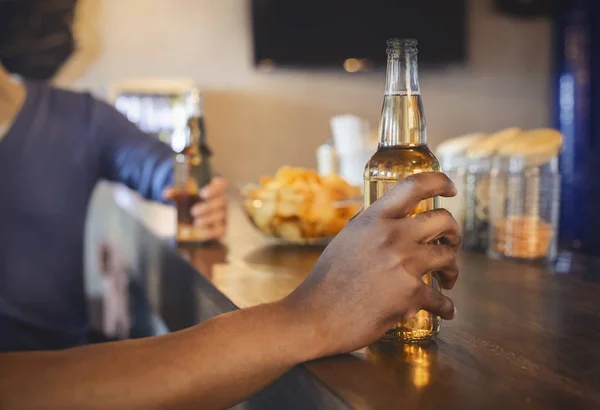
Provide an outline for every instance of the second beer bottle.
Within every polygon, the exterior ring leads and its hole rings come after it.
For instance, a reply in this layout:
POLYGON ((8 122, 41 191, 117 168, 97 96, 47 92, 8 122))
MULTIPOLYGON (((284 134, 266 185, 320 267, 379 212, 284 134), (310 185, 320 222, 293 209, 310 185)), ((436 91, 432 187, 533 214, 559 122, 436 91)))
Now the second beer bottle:
MULTIPOLYGON (((364 173, 365 209, 391 189, 404 178, 416 173, 441 170, 439 162, 427 146, 426 126, 419 86, 417 67, 417 41, 413 39, 390 39, 387 43, 387 63, 386 86, 379 131, 379 148, 366 165, 364 173)), ((441 319, 425 311, 420 311, 411 320, 399 323, 387 332, 383 339, 395 341, 410 342, 424 341, 435 337, 439 331, 441 319)), ((412 213, 412 215, 440 207, 439 197, 422 201, 412 213)), ((425 283, 440 291, 440 286, 435 274, 428 273, 423 278, 425 283)))
POLYGON ((201 92, 195 88, 188 92, 185 103, 188 116, 185 128, 186 144, 183 150, 175 155, 175 190, 174 199, 177 210, 177 241, 183 243, 203 243, 206 239, 206 235, 202 228, 194 225, 194 221, 191 211, 192 206, 201 201, 199 190, 209 183, 212 177, 210 162, 211 153, 207 146, 201 92))

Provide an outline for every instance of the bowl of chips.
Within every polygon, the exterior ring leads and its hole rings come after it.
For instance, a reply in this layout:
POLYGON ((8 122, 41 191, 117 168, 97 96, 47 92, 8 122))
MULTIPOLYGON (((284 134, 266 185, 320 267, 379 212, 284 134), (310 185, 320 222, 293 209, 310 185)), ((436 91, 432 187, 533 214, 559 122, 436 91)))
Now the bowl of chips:
POLYGON ((244 210, 252 224, 267 237, 283 243, 310 245, 326 243, 336 235, 358 211, 362 203, 361 188, 350 185, 338 175, 320 176, 314 170, 286 166, 279 169, 273 177, 262 177, 259 184, 246 184, 241 188, 244 210))

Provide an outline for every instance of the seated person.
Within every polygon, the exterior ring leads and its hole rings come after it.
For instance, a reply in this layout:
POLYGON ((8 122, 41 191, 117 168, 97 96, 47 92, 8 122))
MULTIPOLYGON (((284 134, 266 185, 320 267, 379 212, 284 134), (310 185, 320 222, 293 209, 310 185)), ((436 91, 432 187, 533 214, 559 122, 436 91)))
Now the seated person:
MULTIPOLYGON (((88 321, 83 284, 83 261, 84 223, 91 194, 98 181, 104 179, 123 183, 148 199, 163 201, 163 192, 173 181, 172 151, 169 146, 145 134, 109 105, 94 99, 91 95, 55 89, 44 81, 51 78, 74 49, 70 24, 65 24, 63 33, 51 33, 64 42, 54 43, 52 48, 39 51, 17 46, 25 39, 31 47, 38 39, 27 23, 36 11, 35 2, 0 2, 0 198, 0 351, 27 349, 60 349, 86 343, 88 321), (10 73, 18 73, 25 81, 16 81, 10 73)), ((217 239, 224 234, 226 217, 226 181, 216 176, 199 194, 206 200, 194 208, 195 224, 206 227, 207 239, 217 239)), ((68 16, 74 11, 66 10, 68 16)))

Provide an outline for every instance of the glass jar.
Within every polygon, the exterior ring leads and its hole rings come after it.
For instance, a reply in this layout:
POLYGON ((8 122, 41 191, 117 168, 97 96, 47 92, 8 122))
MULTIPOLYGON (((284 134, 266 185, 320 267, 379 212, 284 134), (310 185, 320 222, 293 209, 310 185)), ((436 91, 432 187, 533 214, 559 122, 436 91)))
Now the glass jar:
POLYGON ((466 157, 462 155, 447 155, 440 157, 440 161, 442 170, 452 181, 456 187, 457 193, 455 197, 445 198, 441 198, 441 206, 451 212, 462 230, 465 220, 465 189, 467 165, 466 157))
POLYGON ((482 253, 487 252, 489 231, 490 179, 490 174, 492 162, 492 158, 487 156, 485 157, 476 157, 468 158, 466 162, 466 169, 464 177, 464 202, 463 247, 465 250, 482 253))
POLYGON ((436 149, 436 155, 439 159, 443 171, 453 182, 457 190, 457 196, 450 198, 441 198, 441 203, 442 207, 450 211, 462 229, 465 218, 465 180, 467 168, 467 150, 487 139, 488 135, 481 132, 474 132, 445 140, 436 149))
POLYGON ((547 156, 499 156, 494 159, 491 174, 491 182, 490 191, 494 197, 490 211, 489 256, 533 263, 549 263, 555 259, 557 251, 557 234, 559 213, 560 181, 557 155, 547 156))

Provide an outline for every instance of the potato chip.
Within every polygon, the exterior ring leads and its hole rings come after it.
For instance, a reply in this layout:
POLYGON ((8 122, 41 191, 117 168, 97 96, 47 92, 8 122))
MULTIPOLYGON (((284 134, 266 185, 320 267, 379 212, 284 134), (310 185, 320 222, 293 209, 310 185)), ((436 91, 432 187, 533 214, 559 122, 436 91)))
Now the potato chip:
POLYGON ((263 185, 267 185, 275 180, 274 179, 273 177, 268 177, 264 176, 260 178, 260 184, 263 185))
POLYGON ((297 220, 285 220, 274 225, 276 233, 279 237, 283 238, 291 242, 301 242, 303 238, 302 231, 297 220))

